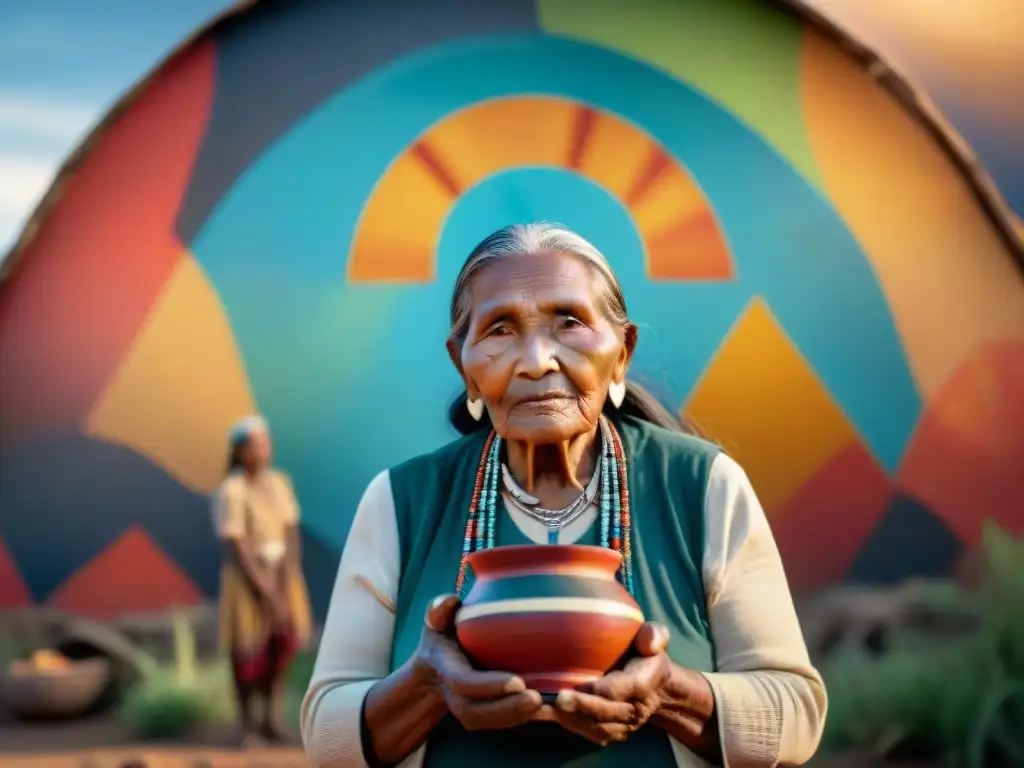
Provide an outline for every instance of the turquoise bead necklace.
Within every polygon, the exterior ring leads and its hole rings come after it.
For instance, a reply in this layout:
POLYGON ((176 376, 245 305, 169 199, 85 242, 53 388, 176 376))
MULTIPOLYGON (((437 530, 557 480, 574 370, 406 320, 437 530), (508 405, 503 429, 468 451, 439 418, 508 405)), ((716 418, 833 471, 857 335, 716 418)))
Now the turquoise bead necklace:
MULTIPOLYGON (((626 462, 621 438, 611 421, 601 416, 601 431, 604 438, 599 456, 601 477, 600 484, 599 525, 601 546, 616 550, 623 556, 617 579, 633 594, 633 573, 631 558, 631 526, 626 462)), ((472 552, 495 547, 495 523, 501 498, 499 491, 502 473, 501 450, 503 439, 492 431, 488 437, 482 450, 466 524, 460 566, 456 583, 456 593, 461 596, 468 567, 468 557, 472 552)))

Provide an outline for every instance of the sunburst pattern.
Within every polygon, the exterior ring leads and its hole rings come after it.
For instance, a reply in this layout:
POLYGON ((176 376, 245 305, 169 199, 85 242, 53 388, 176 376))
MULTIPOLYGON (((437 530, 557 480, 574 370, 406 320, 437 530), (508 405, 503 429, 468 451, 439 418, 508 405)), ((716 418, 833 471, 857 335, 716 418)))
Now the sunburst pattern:
POLYGON ((518 168, 537 167, 559 168, 580 174, 606 189, 630 211, 646 250, 647 275, 654 280, 725 280, 733 275, 729 251, 708 202, 690 175, 662 146, 638 127, 609 112, 565 99, 541 97, 514 97, 488 101, 460 110, 429 129, 395 159, 375 188, 362 213, 348 261, 348 280, 355 283, 399 281, 424 282, 434 279, 438 241, 451 208, 463 193, 491 175, 518 168))

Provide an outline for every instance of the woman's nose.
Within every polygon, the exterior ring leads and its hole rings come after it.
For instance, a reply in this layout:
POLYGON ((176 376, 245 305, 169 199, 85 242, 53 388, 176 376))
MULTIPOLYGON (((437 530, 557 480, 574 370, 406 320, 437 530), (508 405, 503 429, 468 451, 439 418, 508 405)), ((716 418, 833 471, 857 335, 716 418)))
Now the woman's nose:
POLYGON ((537 379, 559 370, 554 342, 542 333, 532 333, 525 335, 522 339, 518 373, 525 377, 537 379))

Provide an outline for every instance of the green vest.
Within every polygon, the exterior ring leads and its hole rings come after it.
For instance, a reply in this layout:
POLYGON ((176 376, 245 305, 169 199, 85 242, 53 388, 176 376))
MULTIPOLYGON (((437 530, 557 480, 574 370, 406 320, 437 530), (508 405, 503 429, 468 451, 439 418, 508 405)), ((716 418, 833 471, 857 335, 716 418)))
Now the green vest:
MULTIPOLYGON (((683 433, 668 431, 631 417, 615 418, 626 453, 631 514, 635 596, 647 619, 665 625, 672 632, 668 653, 675 663, 700 671, 714 671, 715 661, 708 623, 702 573, 704 545, 704 502, 710 467, 719 450, 715 446, 683 433)), ((423 617, 430 601, 439 594, 453 592, 460 562, 466 519, 486 433, 482 430, 432 453, 412 459, 390 471, 399 534, 401 566, 391 670, 399 668, 415 651, 421 635, 423 617)), ((655 726, 644 727, 626 741, 601 749, 553 724, 538 723, 504 731, 468 733, 450 716, 430 735, 425 762, 426 768, 498 768, 528 765, 600 768, 628 764, 670 768, 676 764, 667 735, 655 726)), ((506 513, 496 522, 496 545, 529 543, 506 513)), ((597 544, 596 524, 578 543, 597 544)))

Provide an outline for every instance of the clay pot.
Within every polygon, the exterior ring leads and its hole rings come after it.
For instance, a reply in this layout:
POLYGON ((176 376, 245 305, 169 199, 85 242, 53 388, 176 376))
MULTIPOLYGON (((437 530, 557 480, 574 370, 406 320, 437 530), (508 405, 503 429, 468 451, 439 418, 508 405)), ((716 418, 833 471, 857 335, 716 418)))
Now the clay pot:
POLYGON ((499 547, 470 554, 469 561, 476 580, 455 619, 457 636, 465 652, 479 668, 504 671, 520 675, 531 689, 550 694, 588 682, 606 674, 629 649, 644 618, 638 605, 615 577, 622 556, 606 548, 587 546, 530 545, 499 547))

